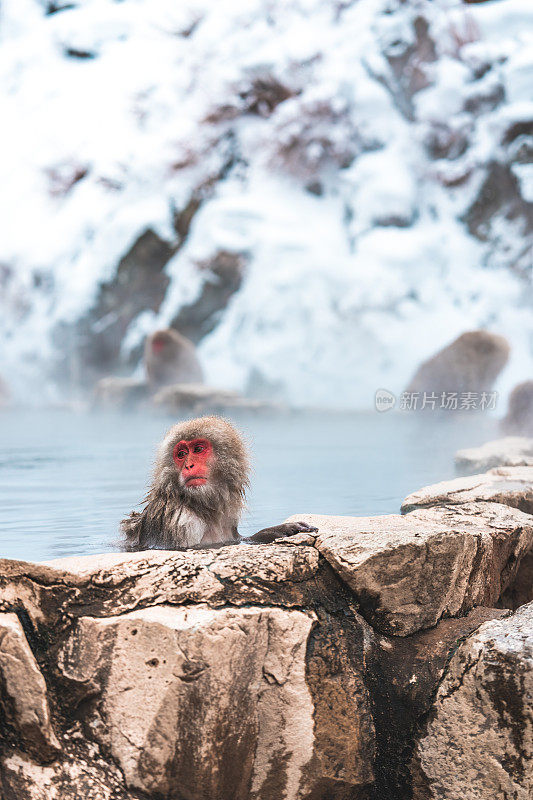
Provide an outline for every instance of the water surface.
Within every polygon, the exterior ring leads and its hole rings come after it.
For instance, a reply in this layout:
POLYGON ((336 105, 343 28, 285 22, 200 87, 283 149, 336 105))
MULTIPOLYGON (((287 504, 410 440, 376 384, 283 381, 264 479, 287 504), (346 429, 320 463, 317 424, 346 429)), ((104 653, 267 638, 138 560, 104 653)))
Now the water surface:
MULTIPOLYGON (((177 420, 171 417, 130 414, 71 413, 56 411, 13 411, 0 414, 0 557, 38 561, 72 555, 91 554, 119 549, 118 525, 122 517, 139 504, 146 491, 155 448, 167 428, 177 420)), ((254 469, 247 510, 239 530, 245 536, 297 513, 364 515, 397 513, 404 496, 422 486, 454 476, 453 453, 460 447, 474 446, 497 436, 495 420, 471 414, 455 420, 419 419, 406 413, 366 413, 348 415, 310 414, 273 418, 247 417, 237 421, 252 446, 254 469)))

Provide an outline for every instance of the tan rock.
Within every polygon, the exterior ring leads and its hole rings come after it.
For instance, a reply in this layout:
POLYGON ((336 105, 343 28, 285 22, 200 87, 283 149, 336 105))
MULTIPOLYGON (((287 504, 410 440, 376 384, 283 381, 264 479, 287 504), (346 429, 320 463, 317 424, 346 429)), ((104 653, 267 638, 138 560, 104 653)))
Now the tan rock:
POLYGON ((240 545, 208 550, 172 551, 147 551, 135 553, 117 553, 60 559, 46 563, 35 563, 0 559, 0 610, 19 604, 23 605, 35 625, 56 627, 72 618, 84 615, 113 615, 150 605, 206 602, 214 606, 273 602, 280 605, 295 606, 305 605, 316 591, 316 580, 319 569, 319 553, 312 547, 313 537, 297 537, 302 544, 296 546, 288 539, 269 545, 240 545))
POLYGON ((31 754, 41 762, 47 762, 57 756, 60 747, 52 727, 46 684, 17 616, 13 613, 2 613, 0 617, 0 695, 4 695, 2 706, 7 718, 7 722, 17 730, 20 740, 31 754))
POLYGON ((533 789, 533 604, 529 603, 508 618, 486 623, 460 646, 450 663, 425 730, 416 747, 412 768, 415 800, 473 800, 505 798, 530 800, 533 789))
POLYGON ((425 508, 438 505, 460 504, 471 502, 491 502, 502 503, 533 515, 533 466, 529 467, 504 467, 494 468, 485 473, 445 481, 425 487, 407 496, 403 502, 401 508, 402 513, 407 513, 419 508, 425 508))
POLYGON ((529 515, 496 503, 471 503, 457 506, 445 506, 415 511, 406 516, 394 515, 375 517, 331 517, 316 515, 297 515, 302 520, 319 528, 315 545, 356 595, 363 615, 372 626, 383 633, 404 636, 435 625, 441 617, 462 615, 476 605, 495 606, 502 592, 513 582, 522 558, 533 545, 533 521, 529 515))
MULTIPOLYGON (((317 620, 313 612, 258 607, 213 609, 204 605, 181 608, 162 606, 103 619, 83 617, 60 657, 60 668, 66 678, 89 696, 99 693, 84 720, 95 738, 107 748, 119 765, 130 788, 158 796, 204 800, 208 798, 294 800, 306 795, 323 775, 321 754, 316 752, 315 704, 306 680, 306 655, 311 632, 317 620)), ((369 743, 351 739, 344 776, 352 784, 371 782, 372 771, 365 756, 369 743)))
POLYGON ((281 406, 265 401, 246 398, 235 392, 197 384, 176 384, 162 389, 155 394, 153 398, 154 406, 172 411, 186 411, 196 414, 215 413, 268 411, 277 412, 281 410, 281 406))
POLYGON ((506 438, 490 441, 479 447, 461 450, 456 453, 455 458, 456 470, 462 474, 473 474, 480 473, 497 466, 533 466, 533 440, 521 437, 506 437, 506 438))
POLYGON ((51 766, 38 765, 37 733, 28 744, 10 722, 0 746, 0 776, 4 800, 144 800, 160 798, 167 800, 341 800, 401 796, 400 775, 421 715, 426 714, 457 640, 470 634, 482 621, 507 612, 490 608, 514 591, 533 540, 532 516, 500 503, 483 501, 421 509, 404 515, 371 518, 305 517, 320 530, 262 546, 242 545, 206 550, 106 554, 38 564, 5 560, 0 563, 0 609, 23 608, 36 632, 32 642, 45 675, 62 757, 51 766))
POLYGON ((533 550, 529 550, 522 558, 515 576, 501 596, 501 606, 514 610, 527 603, 533 601, 533 550))
POLYGON ((405 775, 406 753, 411 752, 413 731, 418 729, 420 720, 431 708, 442 677, 451 657, 462 640, 479 628, 484 622, 509 615, 509 610, 477 607, 463 617, 443 619, 433 628, 405 637, 371 636, 366 654, 366 683, 373 699, 373 716, 376 727, 377 752, 376 757, 376 790, 373 798, 390 800, 411 797, 410 793, 401 789, 405 775))
POLYGON ((91 758, 77 758, 66 756, 60 761, 48 766, 36 765, 25 753, 15 752, 4 758, 0 764, 0 768, 6 800, 72 800, 133 800, 130 794, 123 791, 123 782, 119 770, 111 764, 107 763, 95 752, 91 758))
POLYGON ((395 635, 405 635, 436 624, 441 617, 464 614, 475 605, 495 606, 502 593, 511 587, 532 540, 531 517, 501 504, 485 502, 418 510, 407 516, 394 515, 370 518, 328 517, 297 515, 320 529, 318 534, 261 546, 241 545, 212 550, 177 552, 156 551, 67 559, 40 565, 0 561, 0 606, 22 601, 35 624, 48 624, 47 611, 53 610, 51 624, 83 615, 115 615, 151 605, 206 602, 213 606, 273 603, 285 607, 305 607, 315 602, 317 590, 330 580, 319 560, 320 552, 353 592, 364 617, 378 630, 395 635))
POLYGON ((121 758, 139 781, 154 773, 153 786, 172 779, 174 764, 188 764, 184 780, 199 787, 207 774, 205 797, 241 797, 241 769, 248 769, 250 799, 275 800, 305 792, 319 800, 343 798, 365 793, 373 780, 374 729, 364 675, 365 624, 352 607, 350 595, 313 546, 315 536, 302 535, 267 546, 241 545, 207 551, 124 553, 68 559, 47 565, 4 560, 0 566, 0 604, 24 604, 42 642, 46 641, 53 654, 48 667, 55 708, 61 720, 60 739, 65 756, 60 765, 44 771, 21 753, 0 753, 0 770, 4 786, 16 800, 99 798, 109 800, 99 787, 113 784, 113 800, 138 800, 146 795, 115 781, 108 748, 122 742, 121 758), (173 648, 169 663, 176 665, 178 646, 220 667, 220 675, 210 668, 189 683, 187 673, 165 674, 166 689, 159 703, 156 689, 149 705, 151 676, 164 667, 161 654, 173 648), (206 740, 191 736, 182 741, 178 726, 173 744, 159 739, 157 731, 171 731, 183 702, 193 721, 201 711, 206 740), (134 686, 149 693, 143 707, 125 702, 137 695, 127 690, 122 707, 115 689, 123 674, 131 675, 137 669, 134 686), (249 718, 257 726, 254 763, 233 767, 250 743, 239 738, 242 725, 246 734, 249 718), (184 762, 174 755, 170 759, 171 778, 149 764, 149 758, 165 759, 177 740, 187 756, 184 762), (117 722, 113 743, 99 725, 104 696, 117 722), (132 624, 146 626, 147 632, 131 636, 131 652, 123 641, 123 628, 135 608, 132 624), (135 743, 144 742, 144 753, 137 767, 120 730, 135 743), (229 794, 211 794, 212 781, 229 781, 237 773, 237 780, 229 794), (62 732, 74 716, 83 722, 84 732, 77 740, 62 732), (211 773, 203 757, 206 746, 214 747, 219 774, 211 773), (86 751, 92 740, 107 744, 90 759, 86 751), (221 763, 217 748, 222 736, 225 760, 221 763), (189 626, 182 620, 196 616, 197 625, 189 626), (166 624, 167 617, 181 620, 180 624, 166 624), (60 670, 57 666, 57 651, 63 652, 60 670), (213 691, 201 683, 213 680, 213 691), (73 646, 72 629, 80 645, 73 646), (294 704, 297 718, 288 713, 294 704), (201 685, 201 697, 193 693, 201 685))

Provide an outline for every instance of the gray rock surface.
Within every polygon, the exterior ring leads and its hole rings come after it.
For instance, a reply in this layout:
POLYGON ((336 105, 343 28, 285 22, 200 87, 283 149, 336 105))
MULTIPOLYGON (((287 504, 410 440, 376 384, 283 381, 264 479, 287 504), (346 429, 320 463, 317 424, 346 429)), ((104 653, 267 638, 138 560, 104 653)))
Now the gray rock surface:
POLYGON ((0 715, 3 709, 4 722, 14 727, 26 749, 39 761, 46 763, 58 755, 59 744, 52 727, 45 680, 26 638, 23 628, 16 614, 12 613, 0 613, 0 690, 1 704, 0 715))
POLYGON ((529 515, 501 504, 484 502, 422 509, 405 516, 393 515, 374 517, 325 517, 318 515, 297 515, 302 520, 319 528, 315 546, 358 597, 360 612, 375 629, 386 634, 405 636, 435 625, 442 617, 463 615, 476 605, 494 606, 516 575, 522 558, 533 546, 533 520, 529 515))
POLYGON ((480 473, 497 466, 533 466, 533 439, 513 436, 487 442, 479 447, 460 450, 455 455, 456 470, 461 474, 473 474, 480 473))
POLYGON ((422 716, 428 713, 447 664, 459 641, 487 621, 509 612, 492 607, 511 589, 533 538, 530 515, 496 502, 477 502, 375 518, 302 517, 318 526, 318 534, 302 534, 267 545, 239 545, 210 550, 158 551, 71 558, 40 564, 4 560, 0 562, 0 603, 10 648, 22 648, 15 673, 0 660, 0 797, 4 800, 195 800, 408 800, 403 770, 422 716), (24 728, 28 713, 35 725, 24 728))
POLYGON ((152 400, 154 406, 173 412, 190 411, 195 414, 216 413, 225 413, 239 411, 251 412, 264 411, 279 412, 283 408, 276 404, 261 400, 247 398, 235 392, 197 384, 176 384, 159 390, 154 396, 152 400))
MULTIPOLYGON (((408 496, 402 504, 402 514, 418 509, 442 505, 457 505, 478 501, 501 503, 518 509, 529 514, 533 514, 533 467, 496 467, 482 474, 458 478, 425 487, 408 496)), ((533 549, 529 549, 522 557, 513 578, 508 587, 503 589, 500 602, 503 606, 514 610, 533 599, 533 549)))
MULTIPOLYGON (((204 605, 181 608, 159 606, 105 619, 82 617, 59 659, 63 675, 76 684, 82 699, 98 696, 98 702, 88 706, 85 721, 98 741, 109 750, 124 775, 127 786, 151 795, 171 796, 175 783, 186 798, 222 797, 259 798, 275 795, 296 800, 322 778, 322 753, 314 728, 315 703, 306 678, 306 652, 317 617, 313 612, 257 607, 212 609, 204 605)), ((354 734, 350 747, 344 754, 342 777, 353 786, 371 782, 373 775, 366 756, 373 729, 363 730, 362 741, 354 734)))
POLYGON ((182 800, 181 787, 191 800, 213 798, 295 798, 308 795, 319 798, 367 797, 374 778, 375 734, 364 676, 365 621, 357 614, 353 597, 313 546, 313 538, 304 535, 269 546, 242 545, 207 551, 137 553, 66 559, 48 564, 3 561, 0 567, 0 606, 23 605, 38 641, 52 644, 47 676, 64 758, 43 770, 23 753, 16 735, 0 760, 7 800, 39 800, 46 796, 69 799, 84 797, 123 800, 152 797, 182 800), (70 734, 76 719, 82 728, 70 734))
POLYGON ((452 505, 473 502, 492 502, 501 503, 516 508, 529 514, 533 514, 533 466, 529 467, 502 467, 494 468, 485 473, 453 479, 425 487, 406 497, 401 506, 402 513, 407 513, 417 509, 441 505, 452 505))
POLYGON ((416 747, 412 766, 415 800, 472 800, 510 798, 517 800, 530 800, 533 793, 533 602, 522 607, 510 617, 485 623, 461 645, 453 657, 439 691, 425 730, 416 747))

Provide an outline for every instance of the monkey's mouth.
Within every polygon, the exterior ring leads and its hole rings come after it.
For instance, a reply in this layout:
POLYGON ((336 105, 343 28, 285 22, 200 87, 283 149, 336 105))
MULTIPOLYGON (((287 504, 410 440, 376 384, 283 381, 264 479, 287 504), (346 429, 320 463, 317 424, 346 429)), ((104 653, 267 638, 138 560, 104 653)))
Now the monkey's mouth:
POLYGON ((205 485, 207 482, 207 478, 203 476, 191 476, 185 480, 185 486, 189 488, 189 487, 193 487, 205 485))

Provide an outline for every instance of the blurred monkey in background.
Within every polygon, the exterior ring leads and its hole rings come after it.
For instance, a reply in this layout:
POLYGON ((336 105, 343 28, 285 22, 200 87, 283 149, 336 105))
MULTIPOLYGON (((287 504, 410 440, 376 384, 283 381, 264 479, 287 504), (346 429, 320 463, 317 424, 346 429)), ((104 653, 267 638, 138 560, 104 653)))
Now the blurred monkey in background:
POLYGON ((147 337, 145 344, 144 359, 147 378, 151 388, 155 390, 165 386, 181 383, 203 383, 203 373, 196 352, 194 344, 188 339, 173 329, 161 329, 147 337))

